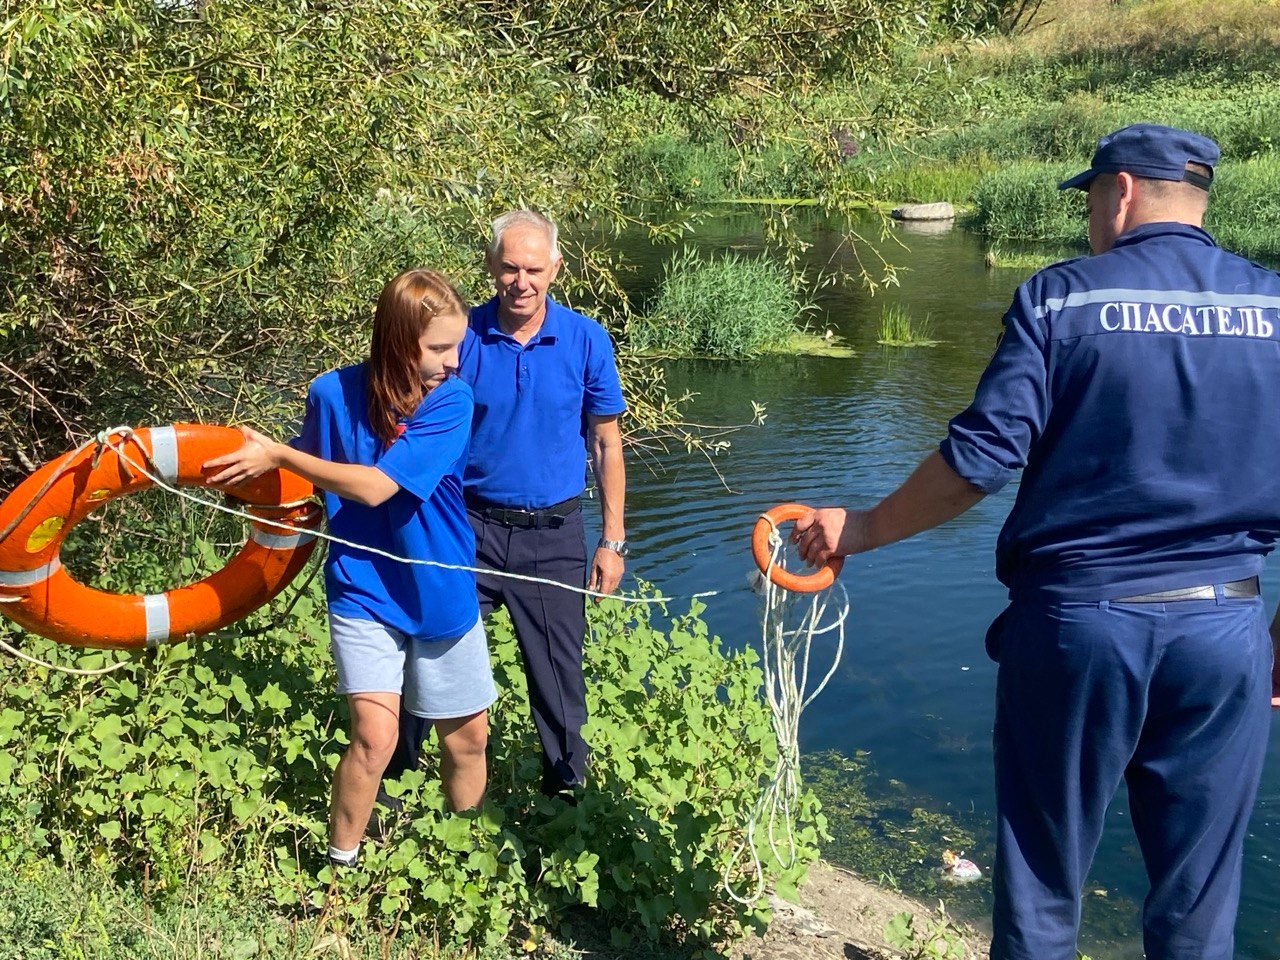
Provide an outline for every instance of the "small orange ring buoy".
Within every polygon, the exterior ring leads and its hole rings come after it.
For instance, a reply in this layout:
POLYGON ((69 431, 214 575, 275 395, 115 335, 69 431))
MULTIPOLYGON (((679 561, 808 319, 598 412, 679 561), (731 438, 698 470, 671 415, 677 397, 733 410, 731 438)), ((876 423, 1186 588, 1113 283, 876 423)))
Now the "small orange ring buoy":
MULTIPOLYGON (((0 611, 36 634, 69 645, 121 649, 148 648, 171 638, 210 632, 240 619, 278 594, 305 564, 315 546, 313 532, 321 522, 322 510, 311 500, 312 485, 293 473, 277 469, 245 483, 216 487, 247 504, 247 512, 285 527, 254 521, 247 542, 226 566, 200 581, 155 595, 107 593, 78 583, 62 567, 59 556, 63 540, 74 525, 106 501, 155 486, 149 478, 129 466, 111 446, 89 446, 46 464, 17 486, 0 506, 0 533, 8 531, 0 545, 0 598, 0 611)), ((239 431, 227 427, 193 424, 176 424, 125 432, 119 443, 136 447, 125 454, 174 485, 204 485, 202 466, 209 459, 237 450, 245 440, 239 431)))
POLYGON ((832 557, 821 567, 812 573, 803 575, 790 572, 780 565, 770 566, 773 552, 769 542, 772 531, 782 523, 795 520, 812 512, 812 508, 801 504, 785 503, 770 509, 757 520, 752 534, 752 549, 754 560, 762 573, 766 573, 775 584, 785 589, 797 592, 815 592, 831 586, 843 565, 843 557, 832 557))

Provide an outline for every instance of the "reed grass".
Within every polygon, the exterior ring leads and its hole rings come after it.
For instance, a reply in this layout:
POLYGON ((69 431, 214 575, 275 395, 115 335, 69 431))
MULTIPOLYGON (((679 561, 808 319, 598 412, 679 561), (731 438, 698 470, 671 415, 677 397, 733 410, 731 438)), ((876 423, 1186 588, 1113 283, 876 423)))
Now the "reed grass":
POLYGON ((985 265, 991 269, 1002 269, 1017 270, 1029 274, 1060 261, 1081 255, 1086 250, 1061 247, 1009 247, 994 243, 987 251, 984 257, 985 265))
POLYGON ((671 132, 661 132, 637 144, 622 160, 619 172, 639 195, 666 196, 688 203, 711 203, 729 195, 726 177, 729 161, 728 151, 721 145, 696 144, 671 132))
POLYGON ((842 175, 852 188, 872 195, 883 203, 927 203, 941 201, 963 204, 970 198, 979 179, 995 165, 984 157, 975 157, 971 163, 923 161, 916 157, 903 154, 887 161, 869 150, 846 167, 842 175))
POLYGON ((879 320, 879 336, 877 341, 880 345, 899 347, 911 347, 934 346, 939 342, 931 338, 932 328, 931 318, 927 315, 922 319, 916 319, 902 304, 888 304, 882 309, 879 320))
MULTIPOLYGON (((1076 165, 1031 163, 1015 165, 982 178, 975 192, 970 224, 993 240, 993 251, 1001 250, 992 266, 1029 266, 1035 261, 1025 257, 1014 261, 1005 251, 1009 243, 1048 242, 1058 246, 1044 252, 1045 257, 1057 257, 1064 247, 1084 252, 1087 230, 1082 191, 1057 191, 1056 183, 1082 168, 1076 165)), ((1280 263, 1280 155, 1271 154, 1236 163, 1223 163, 1218 169, 1206 217, 1205 226, 1224 248, 1273 266, 1280 263)))
POLYGON ((629 346, 637 352, 673 356, 704 356, 724 358, 745 358, 787 345, 802 328, 803 316, 813 309, 812 303, 801 297, 786 266, 767 258, 749 259, 734 255, 706 258, 691 249, 667 262, 659 292, 647 314, 631 321, 627 330, 629 346))
POLYGON ((822 188, 823 180, 817 169, 799 146, 786 141, 750 149, 737 147, 725 141, 711 143, 695 142, 688 135, 664 131, 639 141, 623 158, 619 173, 637 195, 673 197, 681 202, 707 204, 733 199, 815 197, 822 188))

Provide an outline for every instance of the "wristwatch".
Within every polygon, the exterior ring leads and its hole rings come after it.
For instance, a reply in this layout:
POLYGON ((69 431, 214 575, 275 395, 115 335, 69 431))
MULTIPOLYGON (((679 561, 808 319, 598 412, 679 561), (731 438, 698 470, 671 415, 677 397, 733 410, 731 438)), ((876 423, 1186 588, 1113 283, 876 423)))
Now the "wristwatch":
POLYGON ((628 546, 626 540, 611 540, 601 537, 598 542, 598 547, 607 549, 615 552, 621 557, 625 558, 628 554, 628 546))

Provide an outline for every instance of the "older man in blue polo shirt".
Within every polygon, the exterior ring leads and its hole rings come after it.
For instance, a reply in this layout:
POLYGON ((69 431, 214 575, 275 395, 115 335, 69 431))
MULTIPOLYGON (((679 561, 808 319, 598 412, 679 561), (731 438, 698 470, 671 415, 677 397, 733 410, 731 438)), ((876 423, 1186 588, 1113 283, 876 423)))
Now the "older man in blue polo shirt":
POLYGON ((1004 320, 1004 334, 967 410, 952 420, 947 438, 893 494, 869 511, 822 509, 798 521, 794 535, 804 559, 814 563, 891 543, 954 517, 1022 472, 1021 486, 997 546, 997 575, 1009 589, 1010 604, 990 628, 986 647, 999 664, 995 732, 997 843, 992 958, 1074 960, 1082 888, 1110 802, 1123 779, 1150 883, 1142 918, 1148 960, 1231 960, 1245 831, 1260 779, 1269 726, 1269 702, 1280 693, 1257 577, 1280 532, 1280 275, 1219 249, 1201 226, 1219 150, 1204 136, 1163 126, 1138 123, 1102 138, 1089 169, 1060 186, 1086 190, 1092 256, 1055 264, 1021 285, 1004 320))
MULTIPOLYGON (((624 522, 625 472, 618 418, 625 408, 611 341, 601 325, 551 299, 547 293, 561 266, 557 228, 550 220, 529 210, 516 210, 495 219, 486 258, 497 296, 472 310, 469 334, 461 350, 459 375, 473 386, 476 402, 470 460, 464 475, 465 499, 476 536, 478 566, 533 576, 610 594, 623 574, 626 549, 624 522), (587 569, 581 501, 589 452, 602 512, 602 533, 587 569)), ((543 750, 543 793, 560 795, 583 781, 588 748, 580 732, 587 716, 582 660, 586 621, 583 595, 555 587, 481 574, 477 582, 483 614, 502 604, 509 610, 523 658, 532 713, 543 750)))
MULTIPOLYGON (((517 209, 494 220, 486 260, 497 295, 471 311, 469 332, 460 352, 459 374, 475 391, 475 409, 469 462, 464 474, 464 495, 475 536, 478 567, 609 593, 619 585, 627 549, 624 524, 625 472, 618 418, 625 408, 610 337, 598 323, 552 300, 547 293, 562 264, 556 225, 536 212, 517 209), (588 569, 581 502, 589 460, 602 509, 602 531, 588 569)), ((587 715, 582 659, 586 625, 584 595, 557 586, 480 573, 476 579, 482 616, 503 605, 509 610, 523 658, 531 710, 543 750, 542 792, 571 798, 571 789, 584 781, 588 747, 581 734, 587 715)), ((386 774, 391 778, 416 763, 423 725, 403 714, 401 741, 386 774)))

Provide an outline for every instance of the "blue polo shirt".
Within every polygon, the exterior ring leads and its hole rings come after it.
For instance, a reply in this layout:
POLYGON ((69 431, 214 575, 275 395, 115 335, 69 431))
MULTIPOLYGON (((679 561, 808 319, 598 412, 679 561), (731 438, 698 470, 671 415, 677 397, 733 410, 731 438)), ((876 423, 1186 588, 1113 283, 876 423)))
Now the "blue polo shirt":
POLYGON ((1020 285, 1005 319, 1002 337, 969 408, 952 420, 940 453, 958 474, 990 494, 1023 470, 1018 496, 997 543, 997 574, 1013 596, 1045 594, 1059 598, 1097 600, 1244 578, 1258 573, 1280 530, 1280 275, 1218 248, 1204 230, 1175 223, 1147 224, 1121 236, 1109 252, 1052 265, 1020 285))
MULTIPOLYGON (((379 507, 369 507, 326 492, 324 498, 331 533, 344 540, 380 549, 392 555, 474 566, 474 538, 462 502, 462 472, 466 461, 473 404, 470 387, 452 376, 428 393, 413 416, 405 421, 403 434, 388 448, 372 430, 367 411, 367 365, 362 363, 325 373, 310 384, 301 434, 290 442, 297 449, 333 462, 374 465, 397 483, 401 489, 379 507)), ((325 565, 327 603, 332 614, 375 621, 421 640, 434 641, 458 638, 474 625, 479 615, 473 573, 394 561, 359 549, 331 543, 325 565)))
POLYGON ((461 349, 459 376, 474 388, 475 406, 470 457, 464 476, 465 491, 489 503, 523 509, 540 509, 582 494, 586 479, 588 415, 611 416, 625 410, 612 344, 606 331, 596 322, 547 298, 547 312, 539 331, 523 345, 501 330, 497 297, 471 310, 468 332, 461 349))

